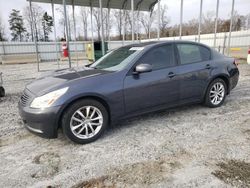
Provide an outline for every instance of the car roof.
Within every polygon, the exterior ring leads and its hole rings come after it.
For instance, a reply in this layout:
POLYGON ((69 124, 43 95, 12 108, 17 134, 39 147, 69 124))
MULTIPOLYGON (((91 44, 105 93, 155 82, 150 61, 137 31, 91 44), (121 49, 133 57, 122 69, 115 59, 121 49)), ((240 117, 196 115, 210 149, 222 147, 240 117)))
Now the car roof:
POLYGON ((186 43, 200 45, 204 46, 208 48, 211 48, 206 45, 201 43, 191 41, 181 40, 169 40, 167 41, 156 41, 144 42, 132 44, 130 44, 123 47, 151 47, 162 44, 166 44, 179 43, 186 43))

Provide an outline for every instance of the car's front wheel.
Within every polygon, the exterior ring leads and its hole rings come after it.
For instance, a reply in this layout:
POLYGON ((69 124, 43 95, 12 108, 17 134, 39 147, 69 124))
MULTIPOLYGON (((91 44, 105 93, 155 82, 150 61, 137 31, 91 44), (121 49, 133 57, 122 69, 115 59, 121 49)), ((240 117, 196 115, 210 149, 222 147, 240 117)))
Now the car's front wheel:
POLYGON ((223 104, 226 97, 227 89, 226 83, 222 79, 218 78, 213 81, 212 81, 208 87, 205 98, 205 104, 210 107, 212 107, 212 108, 221 106, 223 104))
POLYGON ((108 114, 106 108, 99 102, 95 100, 89 99, 84 99, 74 103, 67 109, 62 118, 62 128, 64 133, 68 138, 74 142, 81 144, 84 144, 92 142, 99 138, 105 130, 108 125, 108 114))

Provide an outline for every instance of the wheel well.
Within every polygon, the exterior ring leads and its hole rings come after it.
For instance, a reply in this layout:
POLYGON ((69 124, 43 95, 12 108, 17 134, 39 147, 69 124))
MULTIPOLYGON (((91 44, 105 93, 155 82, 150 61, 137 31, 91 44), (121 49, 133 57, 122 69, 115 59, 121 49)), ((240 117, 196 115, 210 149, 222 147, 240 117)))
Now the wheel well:
POLYGON ((212 80, 212 81, 218 78, 222 79, 226 84, 227 89, 227 93, 228 95, 230 91, 229 86, 229 81, 227 77, 225 76, 220 75, 220 76, 217 77, 212 80))
POLYGON ((65 107, 64 108, 61 112, 58 119, 57 124, 57 128, 60 128, 61 127, 61 123, 62 117, 65 111, 74 103, 80 100, 86 99, 90 99, 95 100, 101 103, 106 109, 108 113, 108 117, 110 122, 110 108, 106 101, 99 97, 93 96, 83 96, 85 97, 81 97, 76 99, 72 101, 65 107))
POLYGON ((203 96, 203 100, 205 100, 205 97, 209 86, 214 80, 219 78, 223 80, 226 84, 227 90, 227 94, 231 93, 230 92, 229 87, 229 81, 227 77, 222 75, 220 75, 216 77, 211 80, 207 86, 207 87, 203 96))

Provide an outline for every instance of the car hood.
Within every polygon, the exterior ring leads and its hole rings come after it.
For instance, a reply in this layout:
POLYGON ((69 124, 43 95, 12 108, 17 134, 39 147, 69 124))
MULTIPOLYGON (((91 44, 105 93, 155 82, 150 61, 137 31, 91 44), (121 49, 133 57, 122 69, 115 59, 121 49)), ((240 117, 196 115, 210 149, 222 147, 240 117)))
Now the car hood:
POLYGON ((47 72, 43 74, 38 78, 27 85, 26 88, 31 92, 36 95, 38 95, 41 93, 43 93, 63 84, 70 81, 81 78, 82 79, 101 75, 106 74, 111 72, 109 71, 86 68, 87 67, 83 67, 79 68, 61 69, 59 70, 47 72))

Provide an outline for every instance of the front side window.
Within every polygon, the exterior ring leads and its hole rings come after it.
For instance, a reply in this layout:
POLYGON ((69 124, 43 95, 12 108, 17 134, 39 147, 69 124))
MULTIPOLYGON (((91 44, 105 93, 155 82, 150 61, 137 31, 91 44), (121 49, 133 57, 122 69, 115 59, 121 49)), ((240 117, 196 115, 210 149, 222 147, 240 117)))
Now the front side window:
POLYGON ((139 63, 148 64, 152 65, 154 71, 155 70, 162 69, 164 68, 171 67, 175 65, 174 56, 174 50, 173 45, 169 44, 170 45, 159 46, 161 47, 156 47, 152 49, 143 56, 139 61, 139 63))
POLYGON ((191 44, 177 44, 177 48, 179 53, 180 61, 181 64, 187 64, 199 62, 204 61, 206 61, 210 59, 210 50, 205 47, 199 45, 191 44))
POLYGON ((121 70, 129 64, 133 58, 143 50, 143 47, 123 47, 116 50, 110 52, 98 60, 90 66, 91 68, 100 69, 111 71, 117 71, 121 70))

